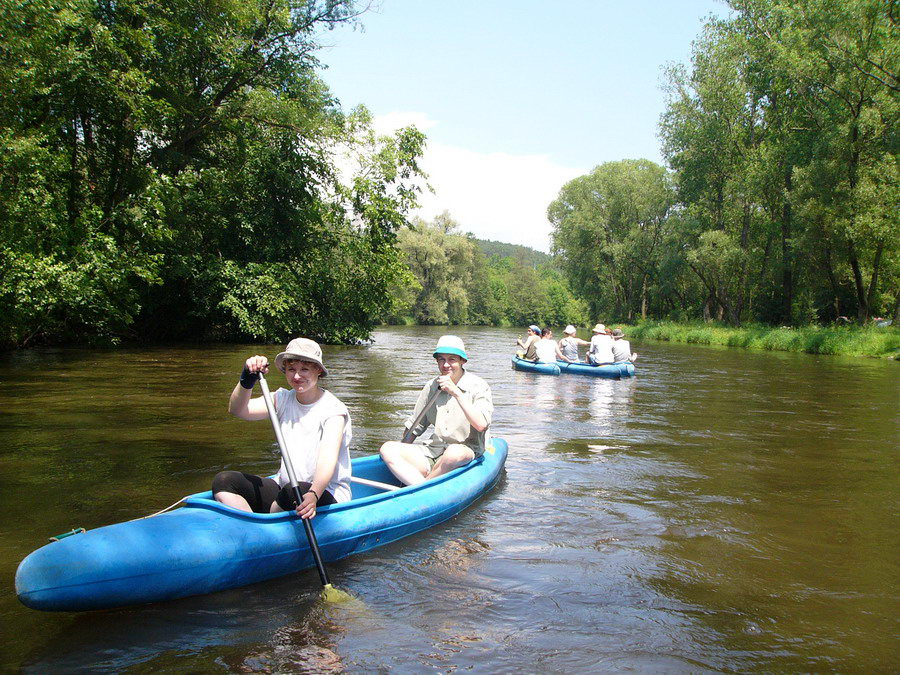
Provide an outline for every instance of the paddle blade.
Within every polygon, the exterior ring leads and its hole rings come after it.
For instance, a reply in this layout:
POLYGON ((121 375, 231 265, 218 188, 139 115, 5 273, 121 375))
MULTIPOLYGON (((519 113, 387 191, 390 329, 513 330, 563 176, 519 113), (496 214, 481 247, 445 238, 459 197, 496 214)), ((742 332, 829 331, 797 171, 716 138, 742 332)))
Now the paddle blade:
POLYGON ((322 589, 321 596, 324 601, 334 603, 339 603, 356 601, 355 597, 348 593, 335 587, 330 584, 325 584, 322 589))

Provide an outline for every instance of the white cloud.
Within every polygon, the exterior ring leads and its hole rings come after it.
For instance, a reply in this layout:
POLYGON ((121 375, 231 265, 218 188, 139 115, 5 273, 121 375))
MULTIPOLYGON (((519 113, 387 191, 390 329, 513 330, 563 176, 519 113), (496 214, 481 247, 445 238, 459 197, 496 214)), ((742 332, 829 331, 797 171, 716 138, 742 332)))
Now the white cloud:
MULTIPOLYGON (((547 206, 555 199, 564 183, 587 172, 584 168, 564 167, 553 162, 545 155, 515 155, 503 153, 481 153, 468 149, 441 144, 429 140, 421 164, 435 193, 423 193, 420 200, 422 207, 414 214, 429 219, 445 210, 467 231, 481 238, 525 245, 549 252, 551 226, 546 217, 547 206)), ((414 123, 422 132, 438 124, 423 113, 392 113, 375 119, 375 127, 383 134, 404 126, 414 123)))
POLYGON ((423 132, 435 126, 437 122, 430 119, 426 113, 418 112, 409 112, 395 111, 384 115, 376 116, 373 120, 373 125, 377 133, 382 134, 391 134, 398 129, 413 125, 423 132))

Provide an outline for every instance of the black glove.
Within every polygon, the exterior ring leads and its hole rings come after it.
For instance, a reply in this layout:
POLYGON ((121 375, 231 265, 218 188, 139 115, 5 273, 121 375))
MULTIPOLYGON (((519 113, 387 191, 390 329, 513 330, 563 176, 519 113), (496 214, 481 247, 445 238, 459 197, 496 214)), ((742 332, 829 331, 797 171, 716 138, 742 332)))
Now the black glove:
POLYGON ((259 378, 259 372, 251 372, 245 364, 240 379, 240 384, 244 389, 252 390, 259 378))

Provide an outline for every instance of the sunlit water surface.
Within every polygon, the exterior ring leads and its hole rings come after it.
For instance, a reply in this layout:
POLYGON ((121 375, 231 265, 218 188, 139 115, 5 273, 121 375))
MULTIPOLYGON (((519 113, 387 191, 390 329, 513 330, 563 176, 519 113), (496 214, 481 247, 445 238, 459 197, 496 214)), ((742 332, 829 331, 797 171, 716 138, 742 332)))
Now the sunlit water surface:
MULTIPOLYGON (((0 670, 49 671, 417 671, 568 672, 627 669, 661 671, 894 670, 898 669, 897 530, 898 363, 659 344, 632 344, 640 354, 637 378, 626 381, 532 375, 511 370, 509 356, 517 333, 510 329, 458 328, 470 352, 470 369, 491 382, 495 406, 493 431, 511 446, 504 477, 492 492, 454 520, 389 546, 329 565, 334 582, 363 601, 351 607, 321 603, 315 571, 225 592, 136 608, 77 614, 47 614, 26 609, 14 598, 13 579, 17 562, 51 536, 77 526, 91 528, 151 513, 207 485, 217 471, 231 467, 266 474, 277 466, 268 424, 242 422, 226 415, 226 401, 246 356, 259 351, 273 357, 280 347, 225 346, 105 351, 31 350, 0 358, 0 566, 0 670)), ((354 456, 373 453, 382 441, 396 437, 421 385, 435 370, 430 354, 441 328, 379 329, 371 346, 325 348, 329 388, 350 407, 355 431, 354 456)))

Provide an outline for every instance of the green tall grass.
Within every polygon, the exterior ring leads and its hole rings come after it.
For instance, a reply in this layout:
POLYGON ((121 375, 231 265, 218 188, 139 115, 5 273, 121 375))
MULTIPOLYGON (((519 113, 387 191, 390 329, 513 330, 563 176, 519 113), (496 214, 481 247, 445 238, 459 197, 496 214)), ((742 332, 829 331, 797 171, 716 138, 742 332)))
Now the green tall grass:
POLYGON ((734 328, 712 323, 677 323, 665 321, 648 321, 627 328, 628 338, 647 339, 709 345, 722 345, 774 351, 786 351, 854 356, 900 358, 900 330, 894 327, 814 326, 796 328, 753 325, 740 328, 734 328))

